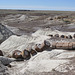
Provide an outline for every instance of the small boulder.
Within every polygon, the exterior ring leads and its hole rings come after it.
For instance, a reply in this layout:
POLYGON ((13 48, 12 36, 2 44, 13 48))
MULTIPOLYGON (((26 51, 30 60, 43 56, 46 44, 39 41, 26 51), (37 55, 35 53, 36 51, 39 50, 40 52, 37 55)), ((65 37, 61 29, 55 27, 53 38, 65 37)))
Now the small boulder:
POLYGON ((49 48, 50 46, 50 45, 49 41, 45 40, 44 41, 42 44, 37 44, 35 45, 35 49, 37 52, 41 52, 49 48))
POLYGON ((59 37, 64 38, 65 38, 65 35, 62 35, 59 37))
POLYGON ((12 53, 12 57, 17 59, 22 58, 22 52, 18 50, 16 50, 12 53))
POLYGON ((59 34, 55 34, 54 37, 59 37, 59 34))
POLYGON ((29 51, 25 49, 25 50, 22 51, 22 57, 25 59, 30 59, 31 55, 30 57, 30 52, 29 51))
POLYGON ((35 50, 31 49, 30 54, 33 56, 37 54, 37 52, 35 50))
POLYGON ((6 66, 10 64, 11 62, 15 61, 15 59, 2 56, 0 56, 0 60, 2 64, 6 66))
POLYGON ((72 39, 72 36, 70 35, 68 35, 68 39, 72 39))

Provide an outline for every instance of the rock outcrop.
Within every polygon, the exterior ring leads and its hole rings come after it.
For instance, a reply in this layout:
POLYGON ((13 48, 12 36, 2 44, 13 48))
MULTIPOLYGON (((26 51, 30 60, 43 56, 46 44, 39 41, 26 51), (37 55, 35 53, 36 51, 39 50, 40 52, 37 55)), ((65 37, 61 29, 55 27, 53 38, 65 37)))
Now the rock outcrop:
POLYGON ((9 37, 15 33, 12 32, 3 25, 0 23, 0 43, 1 43, 9 37))

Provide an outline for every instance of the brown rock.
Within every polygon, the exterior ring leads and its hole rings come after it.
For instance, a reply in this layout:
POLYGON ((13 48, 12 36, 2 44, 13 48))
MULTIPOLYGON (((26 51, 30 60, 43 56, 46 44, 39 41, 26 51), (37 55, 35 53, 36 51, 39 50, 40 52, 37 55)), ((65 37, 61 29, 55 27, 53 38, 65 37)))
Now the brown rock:
POLYGON ((0 56, 3 56, 3 53, 0 49, 0 56))
POLYGON ((59 37, 64 38, 65 38, 65 35, 62 35, 59 37))
POLYGON ((68 39, 72 39, 72 36, 70 35, 68 35, 68 39))
POLYGON ((55 34, 54 37, 59 37, 59 34, 55 34))
POLYGON ((28 59, 32 56, 30 56, 30 52, 29 51, 25 49, 25 50, 22 51, 22 56, 24 59, 28 59))
POLYGON ((41 44, 36 44, 35 46, 35 50, 38 52, 42 52, 43 51, 42 46, 41 44))
POLYGON ((34 50, 32 48, 30 52, 32 56, 36 55, 38 53, 34 50))
POLYGON ((66 39, 68 39, 68 36, 65 36, 66 39))
POLYGON ((21 56, 22 52, 18 50, 15 50, 12 55, 12 57, 17 59, 22 58, 22 54, 21 56))
POLYGON ((37 44, 35 45, 35 49, 37 52, 41 52, 49 48, 50 47, 50 43, 48 41, 44 40, 45 41, 41 44, 37 44))

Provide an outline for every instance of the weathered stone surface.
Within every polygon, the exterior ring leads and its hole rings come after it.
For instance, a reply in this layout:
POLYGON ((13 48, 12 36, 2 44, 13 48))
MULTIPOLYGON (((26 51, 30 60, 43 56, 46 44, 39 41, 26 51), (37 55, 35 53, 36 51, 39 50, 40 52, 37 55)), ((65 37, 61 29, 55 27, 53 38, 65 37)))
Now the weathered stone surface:
POLYGON ((11 58, 3 57, 5 56, 0 56, 0 60, 3 65, 8 65, 16 59, 11 58))
POLYGON ((0 60, 0 75, 9 75, 9 74, 7 70, 8 70, 7 67, 2 64, 0 60))
POLYGON ((5 40, 10 36, 14 34, 13 32, 12 32, 3 25, 0 23, 0 43, 1 43, 5 40))

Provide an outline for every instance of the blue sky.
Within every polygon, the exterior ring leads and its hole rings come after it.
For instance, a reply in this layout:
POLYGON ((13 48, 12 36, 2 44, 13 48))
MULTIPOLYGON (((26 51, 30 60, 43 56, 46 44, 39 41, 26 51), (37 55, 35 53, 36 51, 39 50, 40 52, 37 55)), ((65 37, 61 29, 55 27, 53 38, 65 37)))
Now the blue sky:
POLYGON ((62 10, 71 11, 75 11, 75 0, 0 0, 0 9, 21 9, 34 10, 62 10))

